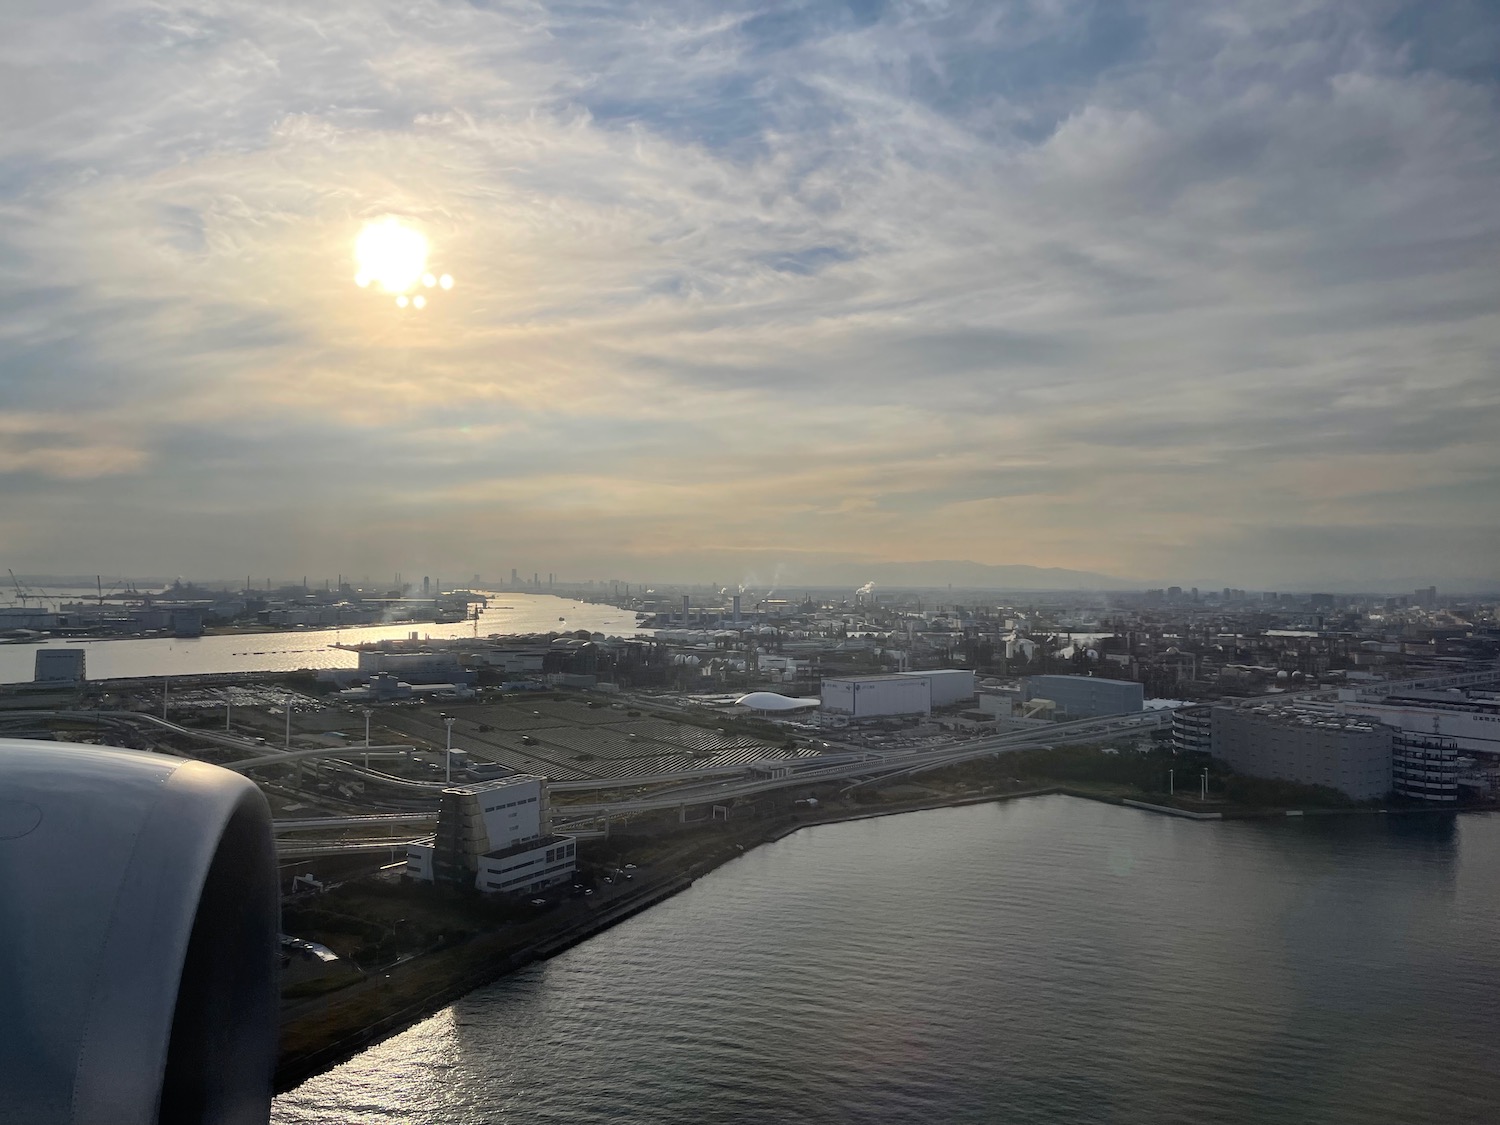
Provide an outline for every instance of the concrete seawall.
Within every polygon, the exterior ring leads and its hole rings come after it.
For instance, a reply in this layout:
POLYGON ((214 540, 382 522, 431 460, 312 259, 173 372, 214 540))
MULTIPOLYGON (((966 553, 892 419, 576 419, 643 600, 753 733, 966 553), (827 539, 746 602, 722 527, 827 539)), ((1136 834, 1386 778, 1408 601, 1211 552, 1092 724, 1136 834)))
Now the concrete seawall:
POLYGON ((1223 812, 1196 812, 1173 807, 1154 804, 1131 799, 1122 799, 1121 804, 1130 807, 1177 817, 1198 820, 1224 820, 1223 812))

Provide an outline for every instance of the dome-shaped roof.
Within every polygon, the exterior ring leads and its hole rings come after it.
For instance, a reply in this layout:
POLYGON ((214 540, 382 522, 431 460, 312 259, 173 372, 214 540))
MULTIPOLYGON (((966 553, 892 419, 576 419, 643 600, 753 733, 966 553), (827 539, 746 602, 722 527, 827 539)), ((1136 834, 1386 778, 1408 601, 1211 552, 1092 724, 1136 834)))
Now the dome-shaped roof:
POLYGON ((790 712, 820 706, 821 700, 816 698, 804 698, 790 697, 767 691, 756 691, 743 696, 736 700, 737 705, 760 711, 790 712))

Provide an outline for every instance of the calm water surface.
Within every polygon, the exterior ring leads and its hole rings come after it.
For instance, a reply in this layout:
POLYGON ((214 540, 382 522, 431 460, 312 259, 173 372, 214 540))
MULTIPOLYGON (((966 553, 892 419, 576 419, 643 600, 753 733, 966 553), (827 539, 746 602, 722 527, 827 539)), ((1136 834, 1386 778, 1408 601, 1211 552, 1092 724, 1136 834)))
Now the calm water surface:
POLYGON ((1110 1122, 1255 1123, 1492 1122, 1500 1119, 1500 818, 1376 816, 1202 825, 1058 796, 811 828, 714 871, 685 893, 556 958, 493 985, 277 1100, 276 1123, 1110 1122))
MULTIPOLYGON (((90 679, 191 675, 228 672, 283 671, 357 666, 357 654, 329 646, 407 637, 412 632, 430 638, 456 638, 476 635, 474 622, 443 625, 428 623, 217 636, 188 639, 166 638, 43 642, 46 647, 81 647, 87 650, 87 673, 90 679)), ((583 629, 618 636, 632 636, 637 632, 635 612, 550 595, 507 593, 493 595, 478 623, 477 635, 545 633, 583 629)), ((0 644, 0 684, 32 681, 37 644, 0 644)))

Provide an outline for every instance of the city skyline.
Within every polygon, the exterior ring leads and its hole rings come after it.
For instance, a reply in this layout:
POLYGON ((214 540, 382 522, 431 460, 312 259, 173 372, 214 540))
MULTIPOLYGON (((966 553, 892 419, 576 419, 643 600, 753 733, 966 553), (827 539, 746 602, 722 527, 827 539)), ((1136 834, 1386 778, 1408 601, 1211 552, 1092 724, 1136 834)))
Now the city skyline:
POLYGON ((22 573, 508 573, 510 568, 675 581, 877 581, 880 567, 926 559, 1088 571, 1138 585, 1211 581, 1251 589, 1474 589, 1500 580, 1499 153, 1495 14, 1463 3, 804 5, 769 15, 750 5, 482 8, 441 3, 300 9, 220 3, 149 5, 123 1, 8 8, 0 54, 0 390, 1 564, 22 573), (420 231, 457 285, 419 314, 356 287, 355 241, 366 225, 392 216, 420 231))

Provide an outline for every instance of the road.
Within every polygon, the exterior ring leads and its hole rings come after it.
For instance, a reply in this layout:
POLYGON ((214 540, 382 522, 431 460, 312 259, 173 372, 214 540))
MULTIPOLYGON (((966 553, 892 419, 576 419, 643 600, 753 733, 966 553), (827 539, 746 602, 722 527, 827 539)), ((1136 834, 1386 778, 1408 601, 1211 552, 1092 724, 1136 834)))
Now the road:
POLYGON ((977 740, 937 751, 913 751, 879 760, 840 764, 829 768, 796 770, 786 776, 690 785, 617 801, 573 803, 553 806, 554 824, 560 831, 568 821, 586 821, 604 817, 730 801, 790 787, 840 780, 871 781, 924 772, 995 754, 1049 745, 1089 742, 1128 731, 1149 729, 1170 723, 1170 711, 1155 711, 1057 723, 1041 731, 1031 729, 977 740))

